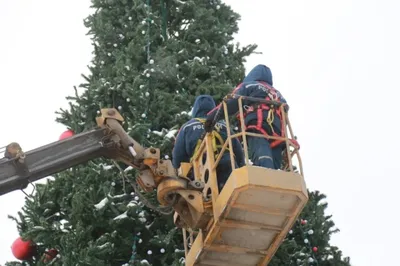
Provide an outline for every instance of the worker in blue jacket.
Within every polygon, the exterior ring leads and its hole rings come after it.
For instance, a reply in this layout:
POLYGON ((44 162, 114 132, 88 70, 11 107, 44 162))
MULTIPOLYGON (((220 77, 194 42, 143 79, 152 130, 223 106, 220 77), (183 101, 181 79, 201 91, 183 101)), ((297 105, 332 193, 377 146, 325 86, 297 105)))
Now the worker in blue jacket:
MULTIPOLYGON (((176 140, 172 154, 172 164, 177 170, 182 162, 189 162, 194 154, 197 145, 204 131, 204 123, 208 112, 212 110, 215 106, 214 99, 208 95, 201 95, 196 98, 192 112, 192 119, 185 123, 181 128, 176 138, 176 140), (205 120, 202 123, 201 119, 205 120)), ((216 171, 220 191, 232 172, 229 150, 227 150, 219 162, 216 171)), ((240 143, 237 139, 232 139, 233 149, 235 157, 235 167, 240 167, 244 165, 244 157, 242 147, 240 143)), ((227 137, 227 130, 225 122, 221 121, 216 124, 214 128, 219 134, 225 143, 227 137)))
MULTIPOLYGON (((271 136, 281 136, 283 131, 281 117, 282 115, 279 110, 279 107, 273 108, 266 104, 261 104, 257 106, 249 100, 242 100, 244 110, 246 131, 260 134, 267 134, 271 136)), ((243 81, 233 92, 233 94, 280 102, 286 104, 286 100, 279 91, 272 87, 273 83, 271 70, 266 66, 261 64, 254 67, 248 74, 243 81)), ((259 137, 247 136, 247 140, 249 149, 249 156, 253 165, 280 170, 282 162, 282 152, 285 147, 285 142, 279 141, 269 140, 259 137)), ((235 114, 239 109, 237 98, 227 100, 227 107, 229 115, 235 114)), ((218 110, 216 106, 208 115, 206 123, 206 130, 207 132, 218 110)), ((223 107, 221 107, 220 113, 223 113, 223 107)), ((284 109, 288 110, 287 104, 284 109)))

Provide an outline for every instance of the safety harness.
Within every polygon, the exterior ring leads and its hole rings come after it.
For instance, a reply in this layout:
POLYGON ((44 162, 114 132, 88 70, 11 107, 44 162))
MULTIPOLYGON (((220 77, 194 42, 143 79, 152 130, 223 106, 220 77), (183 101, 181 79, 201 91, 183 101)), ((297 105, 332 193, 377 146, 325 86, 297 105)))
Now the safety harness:
MULTIPOLYGON (((212 145, 215 158, 215 160, 218 156, 224 144, 224 141, 222 137, 219 132, 219 128, 215 129, 215 126, 214 129, 211 133, 212 139, 212 145)), ((194 152, 190 160, 190 162, 197 156, 197 152, 198 153, 203 140, 201 137, 197 142, 194 152)), ((204 124, 206 120, 205 118, 194 118, 197 120, 204 125, 204 124)), ((226 148, 226 152, 228 152, 230 148, 226 148)))
MULTIPOLYGON (((269 105, 265 103, 259 103, 248 106, 244 106, 244 110, 243 114, 244 118, 251 112, 257 112, 257 121, 256 125, 250 125, 245 128, 245 130, 250 129, 254 129, 260 132, 265 135, 270 135, 262 128, 263 118, 263 110, 269 111, 266 120, 272 131, 272 136, 285 138, 285 133, 282 113, 280 107, 277 108, 273 105, 269 105), (275 116, 274 113, 278 116, 281 122, 281 135, 278 135, 273 128, 273 124, 275 116)), ((257 82, 268 89, 268 93, 264 100, 270 101, 274 101, 280 103, 280 96, 278 91, 265 82, 259 81, 257 82)), ((281 144, 285 140, 277 140, 270 140, 270 147, 274 148, 281 144)), ((291 139, 291 141, 297 148, 301 148, 296 140, 291 139)), ((233 90, 232 95, 241 87, 242 83, 233 90)), ((240 114, 238 114, 236 119, 240 120, 240 114)))

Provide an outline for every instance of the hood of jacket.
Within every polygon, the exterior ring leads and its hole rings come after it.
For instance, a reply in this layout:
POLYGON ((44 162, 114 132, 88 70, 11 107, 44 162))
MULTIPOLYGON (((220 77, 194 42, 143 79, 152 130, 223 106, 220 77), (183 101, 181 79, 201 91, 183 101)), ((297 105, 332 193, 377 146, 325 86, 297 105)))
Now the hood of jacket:
POLYGON ((267 83, 271 86, 273 86, 272 72, 271 71, 267 66, 259 64, 252 69, 245 78, 244 77, 243 83, 248 83, 256 81, 263 81, 267 83))
POLYGON ((201 95, 196 98, 192 111, 192 118, 202 118, 206 117, 208 112, 212 110, 212 109, 216 107, 214 100, 210 95, 201 95))

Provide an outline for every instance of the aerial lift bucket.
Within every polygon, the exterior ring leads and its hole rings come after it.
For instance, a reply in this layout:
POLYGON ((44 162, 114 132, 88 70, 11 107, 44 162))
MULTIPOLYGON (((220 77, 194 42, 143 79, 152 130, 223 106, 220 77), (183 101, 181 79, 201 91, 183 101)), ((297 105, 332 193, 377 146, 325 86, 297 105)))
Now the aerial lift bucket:
POLYGON ((244 132, 242 97, 238 100, 241 120, 241 132, 231 135, 226 103, 223 102, 226 123, 228 131, 228 138, 218 158, 214 159, 211 136, 207 135, 202 144, 197 157, 193 160, 192 164, 195 180, 204 182, 203 197, 209 205, 210 218, 206 226, 197 230, 182 227, 183 229, 186 258, 186 266, 221 266, 268 265, 273 256, 304 207, 308 200, 307 188, 303 176, 303 172, 298 147, 292 139, 293 132, 283 106, 279 106, 284 116, 284 137, 275 137, 252 133, 244 132), (246 135, 283 140, 287 147, 284 151, 285 163, 281 170, 277 170, 253 166, 249 161, 247 148, 246 135), (235 169, 233 153, 231 148, 230 153, 233 171, 223 189, 219 193, 216 178, 216 166, 227 146, 232 147, 232 138, 242 136, 246 165, 240 168, 235 169), (296 171, 292 161, 296 157, 300 172, 296 171))

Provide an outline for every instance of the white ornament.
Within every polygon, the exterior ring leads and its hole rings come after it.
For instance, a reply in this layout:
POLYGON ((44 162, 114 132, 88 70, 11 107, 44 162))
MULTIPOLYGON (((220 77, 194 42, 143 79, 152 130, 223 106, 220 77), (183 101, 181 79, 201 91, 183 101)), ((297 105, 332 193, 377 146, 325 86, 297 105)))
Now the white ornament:
POLYGON ((160 251, 161 253, 165 253, 165 249, 163 247, 160 251))
POLYGON ((308 244, 307 243, 310 241, 308 239, 304 239, 304 243, 308 244))
POLYGON ((131 16, 127 19, 132 20, 132 17, 131 16))
POLYGON ((141 232, 138 232, 137 235, 140 236, 141 234, 141 232))
POLYGON ((114 186, 115 186, 115 182, 112 182, 111 185, 114 186))
POLYGON ((150 73, 146 73, 146 77, 150 77, 150 73))
POLYGON ((196 39, 195 41, 196 43, 200 43, 200 39, 196 39))
POLYGON ((153 68, 149 71, 154 72, 155 70, 153 68))
POLYGON ((111 53, 108 53, 108 56, 111 56, 111 53))
POLYGON ((140 199, 138 198, 140 197, 136 196, 135 195, 134 200, 138 201, 140 199))
POLYGON ((124 26, 126 29, 128 27, 125 23, 124 26))
POLYGON ((148 97, 150 95, 149 92, 145 92, 145 96, 148 97))
POLYGON ((154 64, 154 60, 152 59, 151 58, 149 62, 151 63, 149 64, 154 64))
POLYGON ((143 118, 147 117, 146 116, 146 114, 144 113, 140 116, 143 118))
POLYGON ((139 88, 142 89, 144 88, 144 85, 140 85, 139 88))
POLYGON ((130 102, 130 98, 127 98, 126 101, 129 102, 130 102))
POLYGON ((308 232, 309 235, 312 235, 314 232, 311 228, 308 232))
POLYGON ((138 242, 141 243, 144 241, 141 239, 140 238, 138 242))
POLYGON ((103 61, 101 61, 102 66, 105 62, 103 61))
POLYGON ((218 11, 220 9, 220 5, 217 5, 216 8, 218 11))
POLYGON ((101 113, 100 110, 97 110, 97 114, 100 114, 101 113))
POLYGON ((293 230, 291 230, 290 229, 289 234, 292 234, 293 232, 293 230))
POLYGON ((179 67, 179 64, 176 64, 176 67, 179 67))
POLYGON ((117 44, 114 44, 114 47, 117 47, 117 44))
POLYGON ((144 26, 146 24, 146 20, 143 20, 142 23, 144 26))
POLYGON ((154 22, 154 20, 151 20, 152 25, 154 22))
POLYGON ((143 30, 142 33, 143 34, 147 33, 143 30))
POLYGON ((151 255, 152 253, 151 249, 150 251, 149 249, 147 252, 148 255, 151 255))
POLYGON ((165 155, 165 159, 168 160, 169 159, 169 155, 165 155))
POLYGON ((308 260, 308 262, 312 263, 313 261, 314 263, 314 259, 310 257, 308 260))
POLYGON ((187 61, 184 61, 184 64, 187 64, 187 61))
POLYGON ((122 110, 122 106, 118 106, 118 110, 122 110))

